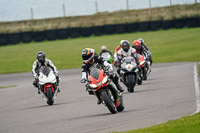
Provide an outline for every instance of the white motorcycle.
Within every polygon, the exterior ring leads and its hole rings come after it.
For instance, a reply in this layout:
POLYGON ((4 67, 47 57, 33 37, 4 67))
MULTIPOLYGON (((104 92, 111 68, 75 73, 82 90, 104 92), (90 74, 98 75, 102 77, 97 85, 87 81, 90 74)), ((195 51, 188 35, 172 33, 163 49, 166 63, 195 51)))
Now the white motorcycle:
POLYGON ((41 68, 39 74, 39 84, 38 82, 39 88, 40 93, 41 91, 42 96, 47 103, 49 105, 53 105, 54 101, 56 98, 58 91, 59 88, 56 77, 53 71, 50 67, 45 66, 41 68))
POLYGON ((139 77, 138 74, 138 67, 133 57, 124 57, 121 61, 121 66, 120 75, 121 79, 125 86, 127 86, 128 91, 130 92, 134 92, 134 88, 139 79, 137 78, 139 77))
POLYGON ((143 80, 147 80, 147 78, 151 71, 151 67, 149 59, 148 59, 144 56, 145 63, 144 68, 146 69, 147 73, 145 77, 144 76, 143 80))

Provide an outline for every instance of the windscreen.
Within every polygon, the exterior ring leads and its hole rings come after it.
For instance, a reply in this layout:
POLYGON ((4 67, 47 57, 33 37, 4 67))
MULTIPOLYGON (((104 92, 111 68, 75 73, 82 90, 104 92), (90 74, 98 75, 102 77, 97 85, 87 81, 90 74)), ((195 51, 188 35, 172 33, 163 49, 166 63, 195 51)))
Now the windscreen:
POLYGON ((108 59, 112 56, 107 52, 104 52, 104 54, 103 52, 101 56, 107 60, 110 60, 108 59))
POLYGON ((100 71, 101 70, 95 67, 92 67, 90 71, 90 76, 91 76, 97 80, 98 80, 100 71))
POLYGON ((133 63, 134 59, 131 57, 124 57, 123 60, 123 62, 127 64, 131 64, 132 61, 133 63))
POLYGON ((51 69, 48 67, 44 67, 42 68, 42 72, 44 75, 48 75, 50 73, 51 69))

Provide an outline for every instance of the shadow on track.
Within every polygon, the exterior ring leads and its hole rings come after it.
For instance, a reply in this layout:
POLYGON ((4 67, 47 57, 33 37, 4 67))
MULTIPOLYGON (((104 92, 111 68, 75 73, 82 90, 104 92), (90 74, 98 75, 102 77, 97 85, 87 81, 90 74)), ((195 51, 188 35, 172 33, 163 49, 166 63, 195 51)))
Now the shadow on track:
MULTIPOLYGON (((66 121, 74 121, 74 120, 80 120, 80 119, 89 119, 89 118, 95 118, 96 117, 97 118, 98 117, 112 116, 113 114, 110 113, 108 112, 108 113, 103 113, 103 114, 95 114, 95 115, 84 115, 85 116, 71 117, 71 118, 64 118, 64 119, 59 119, 59 123, 60 121, 66 122, 66 121)), ((54 122, 58 122, 57 120, 55 121, 54 122)), ((115 114, 114 114, 115 115, 115 114)), ((53 121, 52 122, 53 122, 53 121)))
POLYGON ((45 108, 48 107, 58 106, 68 104, 75 103, 73 102, 67 102, 65 103, 57 103, 52 105, 54 106, 50 106, 46 104, 45 106, 45 104, 43 105, 30 107, 18 109, 14 111, 26 110, 33 109, 45 108))
POLYGON ((131 93, 127 91, 123 93, 123 95, 127 95, 132 94, 145 92, 154 91, 160 90, 158 89, 147 89, 145 90, 136 90, 132 93, 131 93))
POLYGON ((137 109, 129 110, 125 110, 121 112, 119 112, 115 114, 111 114, 110 112, 101 114, 88 115, 76 117, 73 117, 60 120, 58 121, 72 121, 82 119, 96 118, 103 117, 109 117, 110 116, 111 117, 117 115, 123 115, 129 113, 138 112, 139 111, 143 111, 146 109, 142 108, 144 109, 137 109))

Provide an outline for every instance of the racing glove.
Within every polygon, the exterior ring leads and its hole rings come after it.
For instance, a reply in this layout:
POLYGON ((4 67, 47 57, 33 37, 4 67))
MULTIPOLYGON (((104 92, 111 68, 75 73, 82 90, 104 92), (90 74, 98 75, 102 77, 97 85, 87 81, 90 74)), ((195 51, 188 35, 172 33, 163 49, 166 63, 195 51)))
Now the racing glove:
POLYGON ((87 79, 86 74, 86 72, 82 72, 82 76, 81 83, 86 83, 87 79))

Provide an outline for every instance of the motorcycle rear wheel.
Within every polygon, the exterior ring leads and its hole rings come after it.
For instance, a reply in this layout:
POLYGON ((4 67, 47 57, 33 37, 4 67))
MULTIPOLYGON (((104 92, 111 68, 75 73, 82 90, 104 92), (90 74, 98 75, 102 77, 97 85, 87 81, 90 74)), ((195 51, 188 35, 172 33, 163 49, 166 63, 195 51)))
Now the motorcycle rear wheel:
POLYGON ((120 112, 122 112, 124 110, 124 106, 125 105, 121 104, 117 107, 117 111, 120 112))
POLYGON ((124 109, 125 108, 123 102, 123 96, 121 96, 123 95, 119 96, 120 103, 117 108, 118 113, 119 112, 122 112, 124 109))
POLYGON ((146 65, 143 69, 144 69, 143 72, 143 80, 147 80, 147 73, 148 69, 146 65))

